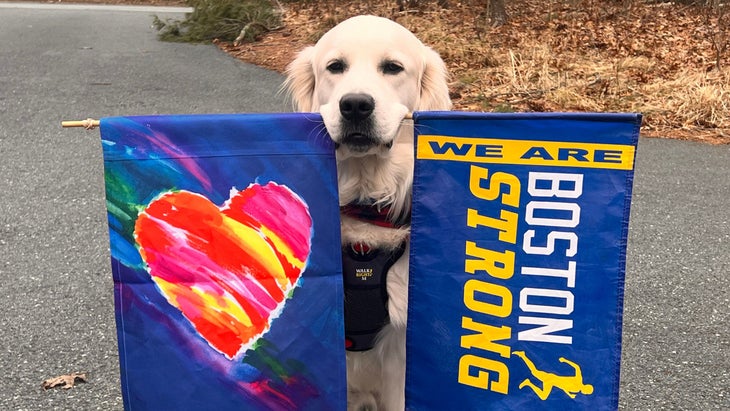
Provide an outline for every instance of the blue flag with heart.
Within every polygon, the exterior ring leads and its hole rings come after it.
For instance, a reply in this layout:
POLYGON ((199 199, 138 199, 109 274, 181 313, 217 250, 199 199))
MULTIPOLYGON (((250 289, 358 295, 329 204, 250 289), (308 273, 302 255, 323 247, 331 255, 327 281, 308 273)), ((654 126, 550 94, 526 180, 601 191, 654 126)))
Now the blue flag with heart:
POLYGON ((412 219, 407 347, 406 409, 411 410, 612 410, 618 407, 622 315, 627 233, 635 153, 642 116, 633 114, 517 114, 437 113, 414 113, 417 139, 412 219))
POLYGON ((101 129, 123 399, 126 410, 342 410, 346 405, 343 323, 343 299, 334 144, 322 133, 321 116, 311 114, 245 114, 225 115, 114 117, 101 119, 101 129))

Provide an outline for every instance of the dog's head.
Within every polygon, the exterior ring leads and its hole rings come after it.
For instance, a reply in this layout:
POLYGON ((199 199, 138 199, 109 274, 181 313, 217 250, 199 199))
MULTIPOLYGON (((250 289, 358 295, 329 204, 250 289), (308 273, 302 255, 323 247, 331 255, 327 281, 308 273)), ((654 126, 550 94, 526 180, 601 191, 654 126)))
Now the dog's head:
POLYGON ((298 111, 320 111, 330 136, 338 146, 339 157, 356 157, 387 154, 392 146, 404 117, 413 110, 447 110, 451 108, 445 65, 436 52, 422 44, 413 34, 402 26, 388 19, 372 16, 357 16, 344 21, 325 34, 314 46, 304 49, 288 67, 285 88, 290 94, 298 111))

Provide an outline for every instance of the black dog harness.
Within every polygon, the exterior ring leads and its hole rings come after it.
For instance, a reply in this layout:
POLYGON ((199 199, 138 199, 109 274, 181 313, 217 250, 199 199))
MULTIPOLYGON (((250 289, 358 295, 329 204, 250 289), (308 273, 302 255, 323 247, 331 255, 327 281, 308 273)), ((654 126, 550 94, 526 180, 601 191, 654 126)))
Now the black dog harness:
POLYGON ((363 244, 359 243, 343 248, 343 274, 345 297, 344 311, 345 319, 345 337, 346 349, 352 351, 363 351, 371 349, 374 345, 375 339, 380 330, 389 323, 389 317, 387 305, 388 297, 386 286, 387 272, 398 259, 403 255, 405 248, 405 242, 394 250, 370 249, 363 244))
MULTIPOLYGON (((404 253, 406 245, 405 241, 394 249, 373 249, 361 242, 344 246, 342 250, 342 262, 345 297, 344 305, 346 349, 350 351, 365 351, 373 348, 377 334, 389 321, 386 281, 388 271, 404 253)), ((411 218, 407 216, 393 223, 387 219, 388 210, 383 210, 370 205, 348 205, 341 208, 342 214, 377 225, 395 228, 407 226, 411 218)))

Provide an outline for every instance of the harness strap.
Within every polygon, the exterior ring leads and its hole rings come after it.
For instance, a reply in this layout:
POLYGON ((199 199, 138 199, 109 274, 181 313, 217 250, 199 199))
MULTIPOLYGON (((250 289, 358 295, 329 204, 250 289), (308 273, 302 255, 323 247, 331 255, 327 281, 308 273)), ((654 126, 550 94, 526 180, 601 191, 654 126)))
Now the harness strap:
POLYGON ((344 305, 346 349, 350 351, 365 351, 373 348, 377 335, 383 327, 389 323, 388 300, 386 285, 387 272, 398 259, 404 254, 406 244, 404 241, 399 247, 393 250, 373 249, 359 243, 343 247, 342 253, 345 300, 344 305))
POLYGON ((410 223, 410 213, 399 216, 390 216, 391 206, 377 206, 372 204, 352 203, 340 207, 340 213, 344 215, 382 227, 395 228, 407 227, 410 223))

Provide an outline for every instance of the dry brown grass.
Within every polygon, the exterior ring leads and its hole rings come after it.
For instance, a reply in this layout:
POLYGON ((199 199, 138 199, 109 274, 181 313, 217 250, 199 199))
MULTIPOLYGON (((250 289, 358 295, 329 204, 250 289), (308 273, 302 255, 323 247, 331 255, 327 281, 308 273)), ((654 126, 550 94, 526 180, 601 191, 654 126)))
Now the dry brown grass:
POLYGON ((730 12, 723 15, 718 10, 669 4, 650 4, 637 0, 609 1, 585 0, 515 0, 508 2, 509 23, 500 27, 491 27, 470 1, 452 2, 449 9, 440 9, 432 2, 421 1, 420 10, 398 11, 394 1, 375 0, 358 2, 348 1, 312 1, 285 3, 285 29, 265 35, 259 43, 236 46, 222 42, 221 48, 242 59, 281 71, 296 51, 313 42, 336 23, 353 15, 370 13, 394 19, 414 32, 443 56, 451 73, 451 86, 455 109, 475 111, 568 111, 639 112, 644 114, 643 135, 664 136, 728 144, 730 137, 730 49, 720 52, 723 41, 727 42, 730 12))
MULTIPOLYGON (((730 4, 708 8, 635 0, 509 0, 508 5, 509 23, 494 28, 480 16, 479 0, 450 1, 449 9, 439 9, 434 1, 420 0, 418 10, 398 11, 395 0, 305 0, 282 2, 284 9, 284 29, 266 34, 255 43, 239 45, 217 42, 221 49, 243 60, 282 72, 297 50, 315 42, 321 35, 340 21, 357 14, 376 14, 398 21, 439 52, 450 67, 452 98, 457 110, 484 111, 562 111, 639 112, 644 115, 642 135, 697 140, 718 144, 730 144, 730 4)), ((172 5, 184 5, 185 0, 56 0, 62 2, 89 2, 172 5)))

